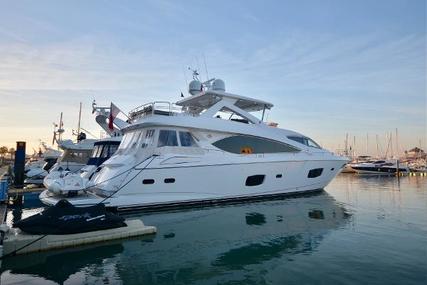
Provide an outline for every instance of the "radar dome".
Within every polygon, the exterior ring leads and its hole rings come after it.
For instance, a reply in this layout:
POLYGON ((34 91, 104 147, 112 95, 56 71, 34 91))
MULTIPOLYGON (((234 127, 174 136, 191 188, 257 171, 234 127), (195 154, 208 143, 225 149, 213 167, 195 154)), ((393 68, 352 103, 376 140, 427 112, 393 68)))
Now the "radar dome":
POLYGON ((202 90, 202 83, 200 81, 194 80, 190 82, 189 87, 189 93, 192 95, 194 95, 199 94, 202 90))
POLYGON ((225 84, 223 80, 219 79, 215 79, 212 84, 212 90, 225 92, 225 84))

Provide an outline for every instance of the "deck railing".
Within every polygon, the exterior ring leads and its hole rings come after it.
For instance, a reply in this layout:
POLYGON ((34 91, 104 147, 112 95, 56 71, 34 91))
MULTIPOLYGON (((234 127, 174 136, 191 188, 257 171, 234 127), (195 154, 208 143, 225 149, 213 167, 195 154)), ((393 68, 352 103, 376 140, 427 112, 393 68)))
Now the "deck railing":
POLYGON ((156 114, 159 115, 173 116, 176 115, 183 114, 182 107, 178 106, 173 103, 166 101, 154 101, 156 102, 151 102, 137 107, 129 112, 129 117, 133 120, 139 118, 156 114))

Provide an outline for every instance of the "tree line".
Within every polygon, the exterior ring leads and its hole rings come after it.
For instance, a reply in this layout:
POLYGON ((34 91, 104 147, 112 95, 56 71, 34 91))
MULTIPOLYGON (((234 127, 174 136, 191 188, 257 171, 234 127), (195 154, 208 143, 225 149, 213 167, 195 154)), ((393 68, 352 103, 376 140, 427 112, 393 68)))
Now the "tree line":
POLYGON ((10 155, 10 159, 12 159, 14 155, 15 151, 15 149, 13 148, 9 148, 5 146, 1 146, 0 149, 0 157, 5 158, 6 158, 7 155, 10 155))

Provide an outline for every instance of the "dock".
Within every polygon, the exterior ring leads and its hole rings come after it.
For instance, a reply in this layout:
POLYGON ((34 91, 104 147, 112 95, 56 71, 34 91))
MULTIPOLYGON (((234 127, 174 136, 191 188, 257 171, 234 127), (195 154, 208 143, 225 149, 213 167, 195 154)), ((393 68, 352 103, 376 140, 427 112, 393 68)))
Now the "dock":
POLYGON ((128 238, 146 235, 151 235, 156 233, 157 229, 153 226, 146 226, 140 219, 130 219, 125 221, 127 226, 116 228, 82 233, 61 235, 35 235, 23 233, 18 229, 11 229, 6 234, 3 241, 3 255, 16 254, 22 254, 72 247, 95 243, 128 238))
POLYGON ((7 205, 13 200, 14 202, 19 201, 19 196, 21 201, 24 194, 29 193, 37 193, 46 189, 42 187, 31 187, 21 188, 9 187, 8 178, 5 174, 7 174, 7 167, 2 167, 0 170, 0 186, 2 186, 0 206, 0 222, 1 226, 0 237, 0 265, 3 258, 10 255, 21 254, 80 246, 88 244, 103 242, 113 240, 122 239, 146 235, 151 235, 157 233, 157 228, 153 226, 146 226, 140 219, 129 219, 125 220, 126 226, 115 228, 74 234, 54 235, 36 235, 23 232, 19 229, 15 228, 11 228, 6 225, 7 205), (15 197, 15 200, 9 199, 15 197))

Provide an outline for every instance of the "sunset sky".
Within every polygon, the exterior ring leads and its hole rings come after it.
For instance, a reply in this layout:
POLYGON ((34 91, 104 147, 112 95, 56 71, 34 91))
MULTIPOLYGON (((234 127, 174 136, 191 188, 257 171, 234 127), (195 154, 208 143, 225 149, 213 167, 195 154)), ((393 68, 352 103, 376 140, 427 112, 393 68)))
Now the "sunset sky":
POLYGON ((278 122, 280 127, 302 132, 333 151, 344 146, 345 133, 355 136, 359 153, 366 152, 366 135, 370 137, 369 152, 375 154, 375 135, 378 134, 383 148, 386 144, 385 134, 398 128, 401 150, 426 144, 426 0, 398 1, 229 1, 159 1, 8 1, 0 0, 0 145, 14 146, 17 140, 26 140, 30 148, 37 147, 39 139, 50 143, 52 138, 52 122, 58 121, 60 112, 64 112, 65 137, 71 137, 71 130, 77 126, 79 102, 83 102, 83 127, 99 136, 100 132, 91 113, 91 102, 95 98, 99 105, 109 105, 111 100, 125 112, 139 105, 155 100, 178 101, 181 91, 186 94, 186 82, 192 78, 186 67, 200 68, 202 79, 206 78, 204 60, 210 76, 224 79, 227 91, 272 102, 275 106, 269 114, 269 120, 278 122))

